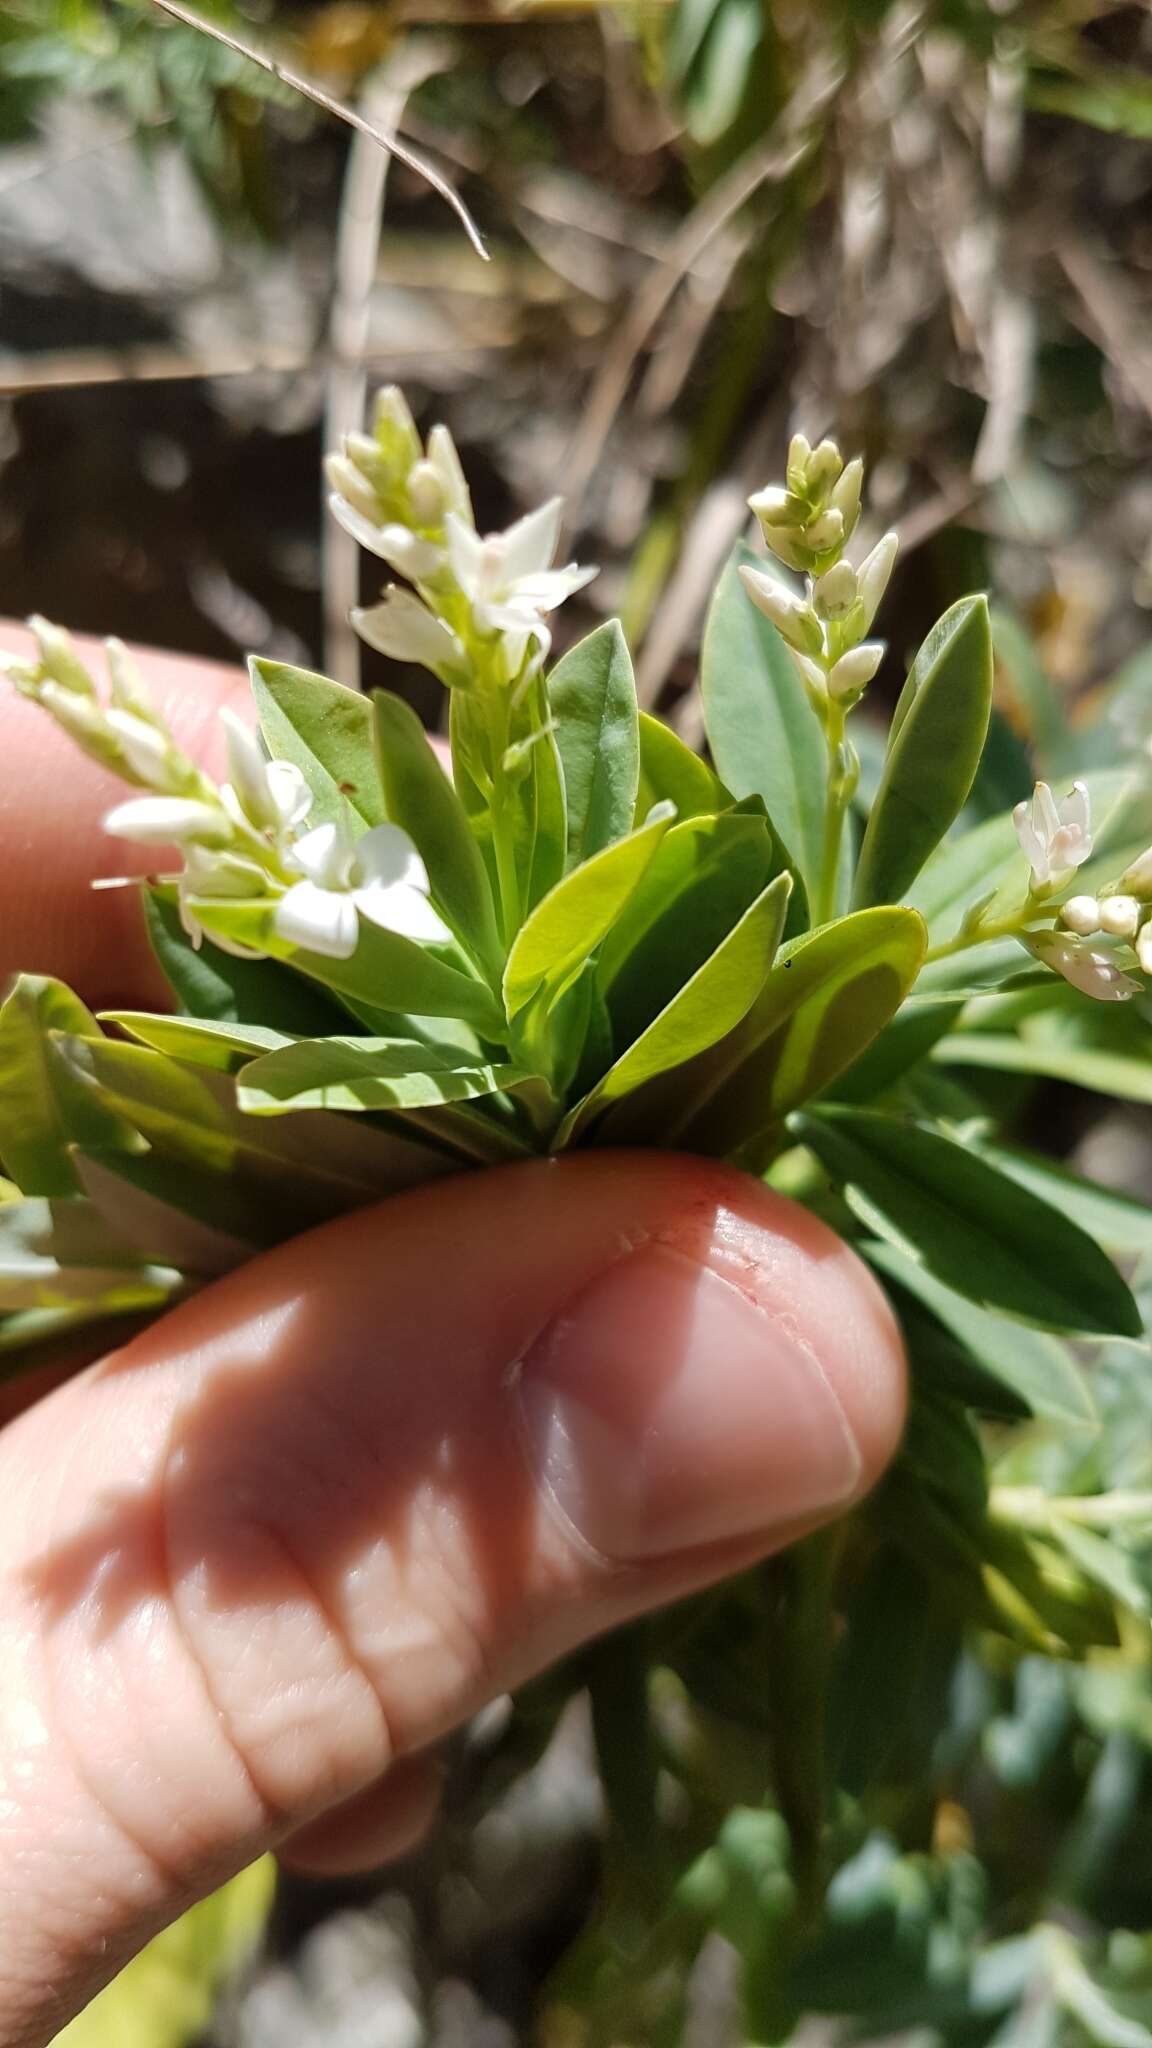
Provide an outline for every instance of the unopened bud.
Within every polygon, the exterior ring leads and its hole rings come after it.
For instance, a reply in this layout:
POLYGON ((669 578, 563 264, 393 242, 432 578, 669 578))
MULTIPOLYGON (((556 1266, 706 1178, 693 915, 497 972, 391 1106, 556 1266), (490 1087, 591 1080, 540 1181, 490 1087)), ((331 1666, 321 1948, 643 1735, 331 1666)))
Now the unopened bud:
POLYGON ((70 635, 41 616, 35 614, 27 622, 36 639, 44 673, 59 687, 83 698, 95 699, 97 692, 88 671, 76 653, 70 635))
POLYGON ((830 508, 808 524, 804 531, 803 540, 813 555, 818 557, 838 551, 843 545, 845 540, 845 526, 841 513, 830 508))
POLYGON ((862 690, 874 677, 883 658, 884 642, 865 642, 840 657, 829 673, 827 681, 828 693, 836 699, 862 690))
POLYGON ((777 629, 790 646, 799 652, 814 656, 822 652, 823 642, 819 623, 807 603, 786 589, 774 576, 746 565, 740 568, 741 578, 752 601, 777 629))
POLYGON ((820 664, 794 649, 790 649, 793 660, 810 697, 816 702, 827 697, 827 681, 825 672, 820 664))
POLYGON ((898 552, 899 543, 897 533, 887 532, 865 558, 857 573, 860 600, 863 608, 863 627, 866 632, 873 622, 888 585, 898 552))
POLYGON ((116 709, 130 713, 145 721, 155 721, 155 710, 150 689, 142 673, 122 642, 116 638, 109 638, 105 644, 110 686, 111 703, 116 709))
POLYGON ((802 508, 788 490, 779 486, 767 486, 747 500, 750 509, 764 528, 795 527, 801 522, 802 508))
POLYGON ((1123 890, 1130 893, 1143 900, 1152 899, 1152 846, 1143 852, 1129 867, 1120 878, 1120 885, 1123 890))
POLYGON ((279 822, 278 813, 270 793, 266 759, 256 735, 233 710, 224 706, 219 715, 225 729, 230 782, 243 814, 250 823, 260 829, 272 828, 279 822))
POLYGON ((1152 975, 1152 923, 1148 923, 1141 928, 1135 940, 1135 948, 1140 966, 1145 973, 1152 975))
POLYGON ((232 825, 222 810, 195 800, 169 797, 150 797, 130 801, 116 807, 104 818, 104 825, 107 832, 147 845, 192 843, 226 845, 232 836, 232 825))
POLYGON ((855 457, 845 466, 830 494, 829 503, 830 508, 839 512, 843 520, 846 537, 851 535, 859 518, 864 471, 862 458, 855 457))
POLYGON ((1117 894, 1100 900, 1100 929, 1110 936, 1127 939, 1135 936, 1141 915, 1141 905, 1134 896, 1127 894, 1117 894))
POLYGON ((471 498, 465 474, 451 433, 445 425, 437 424, 430 431, 427 444, 427 459, 437 474, 443 492, 445 504, 468 524, 472 524, 473 516, 471 498))
POLYGON ((425 459, 414 465, 408 477, 407 484, 413 520, 416 525, 423 528, 437 528, 442 524, 446 508, 444 491, 440 477, 433 463, 425 459))
POLYGON ((391 465, 405 474, 422 455, 420 441, 410 409, 399 386, 391 385, 382 388, 376 396, 373 420, 375 438, 379 448, 391 465))
POLYGON ((804 494, 807 486, 807 469, 812 453, 811 444, 803 433, 798 432, 792 436, 789 445, 786 468, 786 475, 789 488, 799 494, 804 494))
POLYGON ((839 447, 834 440, 827 438, 820 442, 809 458, 806 467, 806 483, 809 496, 816 503, 823 502, 840 476, 843 468, 843 461, 839 447))
POLYGON ((324 468, 326 476, 334 491, 367 520, 375 524, 380 522, 381 509, 377 493, 354 464, 343 455, 331 454, 325 458, 324 468))
POLYGON ((848 563, 842 561, 831 568, 814 583, 813 599, 819 614, 827 620, 837 621, 846 617, 856 603, 858 595, 858 583, 857 574, 848 563))
POLYGON ((170 780, 169 771, 173 751, 170 740, 151 723, 131 712, 113 708, 106 714, 106 722, 126 763, 134 775, 147 786, 167 786, 170 780))
POLYGON ((1096 898, 1085 894, 1072 897, 1063 906, 1060 913, 1061 919, 1068 929, 1082 937, 1093 936, 1101 927, 1101 907, 1096 898))
POLYGON ((40 685, 37 699, 67 733, 90 752, 97 751, 98 757, 110 762, 114 749, 108 732, 106 715, 94 697, 86 697, 54 680, 50 680, 40 685))

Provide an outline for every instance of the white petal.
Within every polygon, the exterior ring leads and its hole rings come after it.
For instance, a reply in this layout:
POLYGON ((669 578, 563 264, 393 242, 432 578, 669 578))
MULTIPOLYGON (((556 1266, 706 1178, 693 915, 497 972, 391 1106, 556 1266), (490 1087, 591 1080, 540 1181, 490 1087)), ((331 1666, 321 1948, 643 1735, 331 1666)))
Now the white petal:
POLYGON ((1046 882, 1048 874, 1048 862, 1046 846, 1035 829, 1032 815, 1033 807, 1027 800, 1023 800, 1014 807, 1012 817, 1018 842, 1038 882, 1046 882))
POLYGON ((427 895, 429 883, 426 867, 409 835, 394 823, 384 823, 370 829, 356 842, 352 865, 352 881, 356 888, 387 887, 402 883, 427 895))
POLYGON ((1090 800, 1088 789, 1084 781, 1076 780, 1060 806, 1060 816, 1063 823, 1076 829, 1088 838, 1091 831, 1090 800))
POLYGON ((527 576, 532 576, 550 568, 559 541, 564 501, 558 496, 512 524, 500 537, 507 583, 514 583, 527 576))
POLYGON ((442 425, 434 425, 429 434, 427 444, 427 458, 438 474, 448 506, 466 523, 473 523, 473 514, 471 500, 467 482, 453 438, 448 428, 442 425))
POLYGON ((295 841, 291 850, 292 864, 299 867, 309 880, 319 888, 331 891, 343 889, 347 881, 351 850, 347 835, 335 822, 329 822, 316 827, 295 841))
POLYGON ((356 890, 353 900, 362 914, 378 926, 419 942, 439 943, 451 939, 451 934, 422 891, 402 883, 396 883, 389 886, 369 886, 356 890))
POLYGON ((547 611, 554 609, 578 590, 586 586, 600 572, 596 566, 582 568, 572 562, 561 569, 546 570, 518 579, 512 593, 514 600, 526 602, 537 609, 547 611))
POLYGON ((1032 825, 1042 842, 1046 847, 1060 827, 1061 821, 1060 811, 1056 803, 1049 785, 1043 781, 1036 783, 1032 804, 1032 825))
POLYGON ((123 753, 134 773, 147 782, 165 781, 171 747, 167 737, 138 715, 113 707, 106 712, 107 725, 112 729, 123 753))
POLYGON ((391 588, 377 606, 352 611, 354 628, 367 643, 393 659, 418 663, 439 675, 447 671, 463 671, 463 653, 457 638, 413 593, 391 588))
POLYGON ((484 543, 471 527, 452 511, 446 515, 445 526, 448 560, 453 577, 465 594, 472 597, 478 594, 484 562, 484 543))
POLYGON ((276 905, 273 923, 277 935, 287 943, 327 957, 346 959, 355 952, 358 939, 358 917, 355 903, 350 895, 320 887, 311 881, 303 881, 290 888, 276 905))
POLYGON ((295 764, 285 761, 275 760, 268 763, 266 772, 269 792, 280 823, 285 828, 294 828, 303 822, 312 807, 312 793, 303 774, 295 764))
POLYGON ((222 812, 211 805, 190 799, 149 797, 129 801, 116 807, 104 817, 104 829, 110 833, 146 845, 172 845, 188 841, 224 845, 231 837, 232 826, 222 812))

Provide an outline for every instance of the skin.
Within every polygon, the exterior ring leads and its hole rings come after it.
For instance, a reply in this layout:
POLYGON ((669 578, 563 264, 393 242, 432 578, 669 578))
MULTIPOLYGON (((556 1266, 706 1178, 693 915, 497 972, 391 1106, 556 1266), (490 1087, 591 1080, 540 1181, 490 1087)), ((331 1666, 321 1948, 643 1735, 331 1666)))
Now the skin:
MULTIPOLYGON (((851 1253, 810 1216, 740 1174, 697 1159, 623 1152, 542 1162, 434 1183, 265 1253, 92 1362, 68 1355, 6 1395, 0 1471, 0 2045, 38 2048, 167 1921, 267 1848, 316 1872, 372 1867, 419 1837, 437 1805, 434 1745, 456 1723, 584 1639, 738 1569, 837 1513, 872 1485, 896 1445, 905 1411, 902 1349, 884 1298, 851 1253)), ((17 967, 62 975, 92 1003, 162 1004, 131 891, 88 893, 94 874, 126 872, 134 852, 103 840, 98 820, 119 794, 33 708, 0 697, 0 982, 17 967)), ((215 710, 245 693, 233 671, 149 654, 145 663, 188 748, 216 767, 215 710)))

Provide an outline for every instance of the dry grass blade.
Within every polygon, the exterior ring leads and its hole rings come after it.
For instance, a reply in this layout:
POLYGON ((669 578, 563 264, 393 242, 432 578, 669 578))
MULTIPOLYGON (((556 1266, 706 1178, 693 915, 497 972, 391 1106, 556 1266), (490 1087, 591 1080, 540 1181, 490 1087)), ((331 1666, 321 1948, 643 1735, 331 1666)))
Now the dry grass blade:
POLYGON ((267 72, 279 82, 296 91, 397 158, 430 185, 454 211, 478 256, 488 262, 488 252, 479 230, 458 194, 426 159, 331 96, 309 80, 283 66, 274 59, 179 4, 179 0, 154 0, 154 4, 167 14, 209 36, 267 72))

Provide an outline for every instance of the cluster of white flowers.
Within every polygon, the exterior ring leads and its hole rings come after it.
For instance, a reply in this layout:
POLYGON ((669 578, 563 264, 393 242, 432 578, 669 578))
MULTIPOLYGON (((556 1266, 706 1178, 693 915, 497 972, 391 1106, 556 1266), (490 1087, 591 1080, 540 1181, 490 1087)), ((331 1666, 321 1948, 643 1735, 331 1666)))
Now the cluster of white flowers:
POLYGON ((789 569, 806 573, 805 595, 796 594, 775 574, 744 565, 740 572, 750 597, 787 642, 814 706, 819 713, 828 699, 850 708, 876 674, 884 653, 884 642, 867 638, 892 572, 899 544, 895 532, 886 533, 856 569, 842 557, 859 519, 864 466, 859 457, 844 465, 837 443, 826 438, 814 450, 801 433, 790 441, 786 485, 768 487, 749 500, 770 551, 789 569))
MULTIPOLYGON (((1029 934, 1028 944, 1035 955, 1082 992, 1100 1001, 1124 1000, 1142 991, 1142 984, 1128 973, 1116 948, 1131 948, 1142 971, 1152 975, 1152 848, 1100 896, 1072 894, 1060 907, 1058 927, 1029 934)), ((1089 790, 1077 780, 1059 800, 1046 782, 1037 782, 1032 799, 1017 804, 1012 815, 1017 837, 1030 867, 1030 903, 1036 905, 1065 887, 1094 851, 1089 790)))
POLYGON ((452 935, 430 902, 427 871, 409 836, 393 823, 375 826, 354 840, 349 818, 308 827, 313 800, 304 776, 293 763, 268 759, 255 735, 231 710, 223 709, 230 779, 219 787, 182 753, 143 681, 117 642, 109 643, 110 698, 104 703, 66 633, 34 620, 40 660, 6 664, 18 688, 41 704, 89 755, 147 793, 116 806, 104 820, 109 832, 140 844, 180 849, 183 865, 175 880, 183 924, 197 946, 207 928, 216 946, 246 956, 258 950, 227 936, 210 911, 245 901, 269 904, 273 932, 283 943, 333 958, 350 958, 358 943, 360 917, 420 942, 447 943, 452 935))
POLYGON ((466 687, 493 667, 483 656, 498 654, 498 681, 514 682, 526 665, 544 660, 551 642, 545 616, 596 575, 596 569, 553 565, 560 535, 563 500, 557 497, 500 533, 479 535, 456 449, 447 427, 433 426, 424 447, 400 390, 390 386, 377 397, 373 435, 352 434, 326 463, 333 513, 351 534, 415 587, 388 587, 377 605, 353 611, 353 623, 365 641, 392 658, 420 663, 448 686, 466 687))

